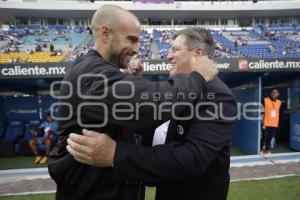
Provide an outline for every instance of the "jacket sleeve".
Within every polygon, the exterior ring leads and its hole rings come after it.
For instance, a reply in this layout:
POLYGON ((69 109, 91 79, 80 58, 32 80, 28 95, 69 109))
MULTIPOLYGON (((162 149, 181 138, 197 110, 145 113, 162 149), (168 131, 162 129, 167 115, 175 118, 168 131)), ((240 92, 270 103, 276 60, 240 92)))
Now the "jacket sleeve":
MULTIPOLYGON (((136 146, 120 142, 117 143, 114 161, 114 178, 118 181, 132 181, 149 182, 153 183, 157 182, 188 179, 192 179, 196 177, 200 177, 203 173, 210 165, 214 159, 222 153, 222 149, 229 146, 232 138, 235 120, 233 119, 199 120, 194 118, 185 140, 181 142, 175 141, 168 144, 151 147, 136 146)), ((234 117, 236 114, 236 104, 233 98, 227 96, 224 100, 223 110, 225 116, 230 116, 234 117)), ((199 113, 201 116, 205 116, 206 110, 212 111, 212 109, 206 106, 205 109, 199 109, 199 113)))
POLYGON ((174 102, 194 102, 196 98, 190 98, 192 93, 198 95, 202 92, 205 85, 205 81, 199 73, 195 72, 188 74, 180 74, 166 81, 154 82, 138 77, 122 73, 117 69, 110 69, 108 70, 96 71, 92 74, 101 74, 97 76, 92 76, 85 79, 82 79, 80 88, 82 88, 81 93, 85 95, 82 101, 94 104, 94 105, 83 107, 83 118, 88 121, 97 118, 100 122, 105 116, 110 124, 120 125, 139 130, 155 126, 160 123, 169 119, 171 114, 171 107, 174 102), (102 105, 95 106, 98 102, 102 105), (106 113, 103 108, 104 106, 106 109, 106 113))

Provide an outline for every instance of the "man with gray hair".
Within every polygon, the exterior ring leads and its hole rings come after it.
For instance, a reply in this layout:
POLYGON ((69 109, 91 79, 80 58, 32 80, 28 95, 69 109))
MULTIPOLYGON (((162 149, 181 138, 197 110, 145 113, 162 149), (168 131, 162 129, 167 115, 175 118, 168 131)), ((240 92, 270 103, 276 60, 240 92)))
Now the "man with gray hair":
MULTIPOLYGON (((186 95, 190 92, 200 94, 207 82, 213 79, 217 72, 216 66, 205 58, 193 63, 193 73, 177 75, 168 81, 154 82, 145 79, 120 72, 120 69, 127 68, 132 57, 139 52, 140 38, 140 24, 136 16, 120 7, 111 5, 106 5, 97 10, 93 17, 91 25, 95 42, 93 49, 85 55, 75 60, 70 70, 65 76, 60 89, 58 143, 49 156, 49 172, 57 185, 56 200, 140 200, 141 185, 138 183, 130 184, 126 181, 114 182, 112 165, 103 165, 99 167, 94 167, 77 162, 67 151, 67 140, 70 132, 81 134, 83 128, 87 128, 91 130, 108 133, 104 137, 111 138, 118 142, 131 143, 135 146, 134 131, 156 126, 170 118, 170 113, 163 113, 161 120, 155 120, 153 110, 161 104, 167 102, 173 104, 177 99, 166 98, 166 93, 175 95, 180 92, 186 95), (162 98, 157 101, 142 98, 143 92, 153 97, 153 93, 161 93, 162 98), (139 106, 139 117, 131 117, 135 111, 130 108, 138 104, 147 103, 155 106, 139 106), (121 115, 116 115, 116 110, 120 110, 121 115), (122 113, 125 109, 129 113, 122 113)), ((91 146, 102 148, 103 145, 112 145, 115 143, 95 143, 91 146)), ((192 103, 194 99, 186 98, 182 100, 192 103)), ((98 134, 101 138, 104 134, 98 134)))
MULTIPOLYGON (((237 105, 228 87, 220 79, 216 78, 207 84, 203 95, 196 100, 192 107, 188 106, 182 109, 175 110, 176 116, 172 116, 171 120, 161 125, 154 130, 148 131, 143 134, 144 146, 137 146, 117 141, 93 131, 84 130, 84 135, 69 134, 67 150, 80 162, 94 166, 100 166, 113 165, 114 180, 151 183, 156 186, 156 200, 226 200, 229 184, 230 149, 237 112, 237 105), (92 143, 107 144, 97 148, 92 143)), ((170 74, 173 76, 190 73, 194 64, 203 57, 214 58, 214 44, 212 36, 207 30, 200 28, 193 28, 180 31, 176 34, 174 42, 169 51, 167 58, 172 67, 170 74)))

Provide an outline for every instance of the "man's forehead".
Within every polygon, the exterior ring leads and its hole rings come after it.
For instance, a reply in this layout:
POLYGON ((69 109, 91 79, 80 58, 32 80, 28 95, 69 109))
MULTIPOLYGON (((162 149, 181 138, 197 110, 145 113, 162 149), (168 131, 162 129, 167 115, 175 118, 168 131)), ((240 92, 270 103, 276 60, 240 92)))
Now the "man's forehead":
POLYGON ((123 33, 126 34, 127 37, 137 37, 139 38, 141 34, 141 31, 139 27, 135 27, 129 26, 125 29, 124 29, 123 33))
POLYGON ((138 38, 139 40, 140 36, 140 32, 139 29, 134 28, 126 26, 121 27, 123 28, 119 27, 120 28, 118 32, 118 34, 125 38, 129 39, 138 38))
POLYGON ((185 40, 184 36, 180 35, 176 37, 175 40, 172 40, 171 46, 185 46, 185 40))
POLYGON ((116 23, 117 27, 121 28, 121 30, 129 30, 130 32, 134 32, 138 31, 139 32, 141 31, 141 27, 140 23, 136 17, 131 13, 127 12, 124 12, 124 15, 120 16, 117 22, 116 23))

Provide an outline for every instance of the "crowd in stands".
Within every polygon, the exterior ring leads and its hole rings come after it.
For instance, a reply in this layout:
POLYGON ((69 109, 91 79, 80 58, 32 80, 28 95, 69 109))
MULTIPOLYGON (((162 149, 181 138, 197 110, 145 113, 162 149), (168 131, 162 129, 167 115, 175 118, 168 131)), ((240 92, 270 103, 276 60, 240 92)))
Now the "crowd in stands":
MULTIPOLYGON (((93 39, 88 28, 80 26, 51 25, 47 26, 33 25, 17 25, 5 31, 0 29, 0 63, 29 62, 51 62, 72 61, 88 52, 93 47, 93 39), (37 58, 39 52, 47 52, 46 57, 43 53, 43 57, 37 58), (50 57, 59 57, 57 60, 50 57)), ((300 57, 300 24, 278 24, 274 23, 267 27, 258 25, 251 29, 229 30, 210 30, 216 42, 215 53, 215 58, 235 58, 239 57, 254 58, 260 57, 269 58, 296 57, 300 57)), ((166 29, 162 30, 154 29, 150 31, 149 29, 141 31, 140 59, 155 59, 154 54, 158 54, 158 58, 162 59, 166 59, 167 54, 172 42, 172 36, 176 33, 175 29, 166 29)))
MULTIPOLYGON (((238 30, 217 30, 219 31, 210 30, 216 43, 215 48, 215 58, 235 58, 239 57, 254 58, 265 58, 300 57, 300 25, 282 25, 277 27, 274 31, 274 26, 266 27, 257 27, 251 30, 244 29, 238 30)), ((153 31, 154 39, 157 43, 157 47, 159 48, 160 55, 162 59, 166 59, 167 52, 171 44, 171 39, 175 32, 175 31, 170 29, 161 31, 155 30, 153 31)))
POLYGON ((160 55, 161 59, 165 59, 167 55, 168 51, 169 47, 170 48, 173 36, 176 32, 175 30, 165 30, 161 31, 157 30, 153 30, 153 33, 154 39, 159 50, 160 55))
POLYGON ((40 60, 46 62, 51 62, 51 60, 55 60, 55 62, 59 62, 64 60, 66 56, 67 52, 73 51, 76 47, 81 45, 81 44, 88 35, 88 29, 84 27, 80 26, 70 26, 60 25, 56 26, 52 25, 47 26, 33 25, 18 25, 16 26, 12 26, 7 30, 0 29, 1 41, 1 48, 0 63, 15 62, 36 62, 36 59, 31 60, 29 55, 29 57, 24 56, 23 53, 30 54, 35 54, 38 56, 37 52, 51 52, 50 56, 62 56, 62 59, 48 59, 50 58, 43 59, 42 56, 40 60), (22 57, 14 58, 13 53, 21 53, 22 57))
POLYGON ((152 57, 152 53, 150 49, 151 47, 151 43, 153 42, 153 38, 151 34, 149 34, 146 30, 142 30, 141 34, 141 38, 140 42, 141 40, 140 49, 140 55, 141 59, 151 59, 152 57))

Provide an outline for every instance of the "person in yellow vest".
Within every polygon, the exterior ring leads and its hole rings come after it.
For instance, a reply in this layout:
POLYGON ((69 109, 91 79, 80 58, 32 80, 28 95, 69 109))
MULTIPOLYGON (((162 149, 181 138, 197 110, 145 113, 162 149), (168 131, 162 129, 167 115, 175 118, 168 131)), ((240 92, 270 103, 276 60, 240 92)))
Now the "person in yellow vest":
POLYGON ((275 136, 276 130, 278 128, 279 120, 279 116, 280 112, 281 102, 278 98, 280 94, 278 90, 274 87, 271 91, 270 96, 264 98, 264 103, 263 101, 264 107, 264 112, 262 128, 263 129, 262 134, 261 146, 263 155, 264 154, 271 153, 270 151, 271 141, 274 136, 275 136))

